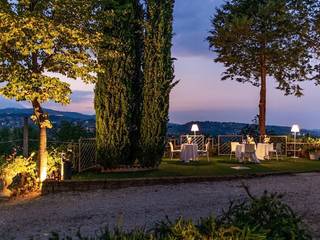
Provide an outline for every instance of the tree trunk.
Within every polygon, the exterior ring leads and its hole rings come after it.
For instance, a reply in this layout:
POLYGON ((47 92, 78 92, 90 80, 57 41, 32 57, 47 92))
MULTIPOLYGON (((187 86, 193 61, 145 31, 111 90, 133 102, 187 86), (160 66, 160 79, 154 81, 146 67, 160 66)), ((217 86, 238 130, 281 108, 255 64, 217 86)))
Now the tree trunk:
POLYGON ((29 130, 28 121, 28 117, 26 117, 24 118, 23 135, 23 155, 24 157, 28 157, 29 153, 28 147, 29 139, 29 130))
POLYGON ((259 112, 259 130, 260 136, 262 136, 266 135, 266 79, 267 75, 266 64, 266 60, 264 55, 261 55, 260 60, 260 64, 261 84, 260 93, 259 112))
POLYGON ((39 160, 38 167, 40 182, 42 182, 46 179, 47 175, 47 140, 46 127, 41 127, 40 129, 40 133, 39 152, 39 160))
POLYGON ((35 120, 38 126, 40 131, 39 142, 38 163, 38 173, 40 182, 42 182, 46 179, 47 175, 47 135, 46 131, 49 123, 50 126, 50 123, 48 119, 48 115, 44 113, 38 100, 34 99, 32 102, 33 108, 34 110, 35 120))

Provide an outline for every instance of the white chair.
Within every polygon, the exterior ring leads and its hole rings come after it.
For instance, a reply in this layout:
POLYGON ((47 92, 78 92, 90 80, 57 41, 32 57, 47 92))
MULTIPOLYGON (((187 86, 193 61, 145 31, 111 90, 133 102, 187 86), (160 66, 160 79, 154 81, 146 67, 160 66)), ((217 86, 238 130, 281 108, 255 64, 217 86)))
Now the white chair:
POLYGON ((199 153, 204 155, 205 154, 207 158, 207 159, 209 163, 209 152, 210 142, 207 142, 205 145, 205 150, 198 150, 198 154, 199 153))
POLYGON ((173 158, 174 153, 181 153, 181 149, 174 150, 174 147, 172 143, 173 142, 169 142, 170 149, 171 161, 173 158))
MULTIPOLYGON (((275 154, 276 156, 277 162, 279 160, 278 157, 278 153, 277 148, 279 147, 277 143, 276 149, 274 149, 274 144, 272 143, 268 145, 268 152, 270 157, 270 154, 275 154)), ((280 144, 280 148, 281 150, 281 146, 280 144)))
POLYGON ((231 142, 231 148, 230 159, 231 161, 233 153, 235 156, 236 154, 236 149, 239 144, 239 142, 231 142))
POLYGON ((245 144, 244 159, 247 158, 251 161, 252 161, 256 163, 260 163, 261 162, 257 159, 256 154, 256 145, 254 144, 245 144))

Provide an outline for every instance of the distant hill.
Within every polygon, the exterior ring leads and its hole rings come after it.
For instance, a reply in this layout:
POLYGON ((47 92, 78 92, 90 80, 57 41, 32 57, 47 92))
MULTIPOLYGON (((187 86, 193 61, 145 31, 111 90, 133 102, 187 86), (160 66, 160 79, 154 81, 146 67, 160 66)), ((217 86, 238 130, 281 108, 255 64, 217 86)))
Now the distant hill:
MULTIPOLYGON (((169 123, 168 128, 168 134, 174 136, 178 136, 184 134, 191 134, 191 127, 193 123, 199 124, 198 125, 201 133, 207 135, 214 136, 223 135, 227 135, 240 134, 241 130, 251 124, 242 123, 228 122, 213 122, 208 121, 204 122, 189 122, 185 124, 177 124, 169 123)), ((272 135, 288 135, 291 131, 291 127, 287 126, 267 126, 267 132, 272 133, 272 135)), ((320 136, 320 130, 310 130, 302 129, 301 132, 303 134, 309 134, 313 136, 320 136)))
MULTIPOLYGON (((214 122, 208 121, 202 122, 196 121, 198 122, 189 122, 185 124, 168 123, 168 135, 174 136, 178 136, 184 134, 191 134, 190 130, 193 123, 197 123, 200 129, 200 133, 211 136, 226 135, 239 134, 242 129, 250 125, 245 123, 227 122, 214 122)), ((89 115, 83 114, 76 112, 68 112, 60 111, 49 109, 43 109, 49 113, 50 119, 54 124, 59 125, 61 121, 80 122, 84 123, 91 128, 95 128, 95 115, 89 115)), ((20 108, 7 108, 5 109, 0 109, 0 127, 20 127, 22 123, 22 118, 25 116, 30 116, 34 113, 32 109, 20 108)), ((267 126, 267 131, 275 135, 286 135, 290 134, 291 127, 287 126, 267 126)), ((302 129, 301 132, 303 134, 311 134, 309 135, 320 137, 320 130, 317 129, 311 130, 302 129)))
MULTIPOLYGON (((50 109, 45 109, 43 110, 49 114, 50 119, 54 126, 59 126, 62 121, 77 122, 85 123, 85 125, 93 129, 95 125, 95 115, 87 115, 75 112, 68 112, 58 111, 50 109)), ((21 108, 6 108, 4 109, 0 109, 0 127, 19 128, 23 125, 23 117, 30 117, 33 113, 33 109, 21 108)))
MULTIPOLYGON (((44 109, 45 113, 47 111, 50 116, 50 118, 60 118, 76 120, 88 120, 95 119, 95 115, 87 115, 75 112, 66 112, 49 109, 44 109)), ((23 117, 24 116, 29 116, 33 114, 33 109, 23 108, 6 108, 4 109, 0 109, 0 117, 11 116, 23 117)))

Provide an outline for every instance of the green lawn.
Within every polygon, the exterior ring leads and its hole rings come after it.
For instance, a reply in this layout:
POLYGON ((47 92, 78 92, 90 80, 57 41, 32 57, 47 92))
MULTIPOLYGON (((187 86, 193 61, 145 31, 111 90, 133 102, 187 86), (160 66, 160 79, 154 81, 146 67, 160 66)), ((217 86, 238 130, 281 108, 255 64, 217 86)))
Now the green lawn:
POLYGON ((73 180, 106 179, 142 178, 165 177, 190 176, 228 176, 243 175, 259 173, 293 172, 291 173, 300 172, 305 172, 320 171, 320 161, 313 161, 305 159, 296 159, 286 158, 278 161, 274 160, 270 161, 263 161, 262 164, 241 164, 234 160, 230 161, 228 157, 214 157, 210 162, 201 159, 199 162, 183 163, 177 160, 172 160, 164 159, 158 170, 144 172, 124 173, 100 173, 86 172, 73 176, 73 180), (247 170, 237 170, 230 168, 234 166, 245 166, 251 168, 247 170))

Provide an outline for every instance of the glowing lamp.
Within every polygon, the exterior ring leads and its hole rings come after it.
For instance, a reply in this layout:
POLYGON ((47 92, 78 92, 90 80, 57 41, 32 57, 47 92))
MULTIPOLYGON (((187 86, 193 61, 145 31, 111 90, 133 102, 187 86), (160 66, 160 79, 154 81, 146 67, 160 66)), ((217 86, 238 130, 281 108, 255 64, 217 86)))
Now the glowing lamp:
POLYGON ((294 135, 294 154, 293 158, 297 158, 296 153, 296 137, 297 133, 301 132, 300 131, 300 129, 299 125, 295 124, 293 125, 292 126, 291 131, 294 135))
POLYGON ((196 135, 196 132, 200 131, 199 130, 199 128, 197 124, 193 124, 191 128, 191 131, 195 133, 193 134, 196 135))
POLYGON ((299 133, 300 131, 299 125, 295 124, 293 126, 292 124, 291 132, 294 133, 299 133))

